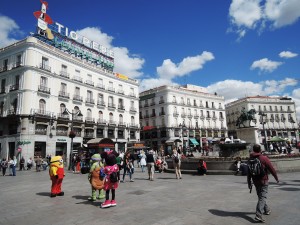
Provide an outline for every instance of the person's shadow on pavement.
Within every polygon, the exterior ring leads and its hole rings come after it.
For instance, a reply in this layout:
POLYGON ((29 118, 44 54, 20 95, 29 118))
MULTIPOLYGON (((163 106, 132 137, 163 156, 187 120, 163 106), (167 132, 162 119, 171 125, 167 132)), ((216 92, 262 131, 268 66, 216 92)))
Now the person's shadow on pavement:
POLYGON ((256 221, 251 217, 247 215, 251 214, 255 214, 256 213, 248 212, 236 212, 226 211, 214 209, 209 209, 208 211, 214 215, 224 217, 237 217, 242 218, 248 221, 253 223, 254 222, 256 221))

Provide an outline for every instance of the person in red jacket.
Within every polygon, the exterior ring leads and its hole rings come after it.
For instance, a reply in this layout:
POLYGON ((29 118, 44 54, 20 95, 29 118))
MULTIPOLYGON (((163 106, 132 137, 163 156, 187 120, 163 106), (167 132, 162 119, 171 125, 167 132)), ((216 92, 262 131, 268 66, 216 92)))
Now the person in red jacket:
POLYGON ((256 143, 253 147, 253 153, 250 154, 250 158, 258 158, 260 161, 265 172, 263 176, 252 176, 249 172, 247 177, 248 185, 249 189, 252 189, 251 177, 252 178, 254 186, 255 186, 258 198, 258 202, 256 208, 256 215, 254 219, 259 222, 265 222, 261 214, 270 215, 271 211, 269 207, 266 202, 267 198, 268 190, 268 186, 269 182, 268 173, 269 172, 272 174, 278 184, 279 180, 277 174, 268 157, 265 156, 261 154, 261 146, 257 144, 256 143))

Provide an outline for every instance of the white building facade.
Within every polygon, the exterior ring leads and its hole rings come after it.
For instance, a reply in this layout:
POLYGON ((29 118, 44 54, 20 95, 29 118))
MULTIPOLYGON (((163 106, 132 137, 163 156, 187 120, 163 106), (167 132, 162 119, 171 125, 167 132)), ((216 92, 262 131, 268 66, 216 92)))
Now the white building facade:
MULTIPOLYGON (((24 40, 0 49, 0 79, 1 83, 0 102, 0 153, 1 158, 11 157, 19 153, 27 159, 39 155, 44 157, 48 154, 55 155, 63 155, 66 161, 69 156, 71 149, 71 139, 69 135, 72 126, 76 136, 73 140, 75 149, 94 138, 109 138, 115 142, 118 149, 124 150, 127 142, 139 140, 139 109, 138 82, 123 75, 113 73, 113 57, 107 64, 97 65, 88 58, 52 44, 36 35, 35 37, 29 37, 24 40), (72 114, 64 113, 66 109, 72 114)), ((94 51, 83 46, 87 50, 94 51)))
POLYGON ((261 145, 267 141, 272 137, 276 136, 289 139, 290 140, 299 140, 298 129, 298 124, 296 115, 296 111, 295 102, 291 98, 283 97, 255 96, 252 97, 246 97, 230 103, 226 104, 226 114, 228 130, 228 135, 236 138, 236 132, 237 128, 236 123, 237 119, 240 115, 243 108, 245 108, 246 113, 247 112, 252 109, 256 110, 255 118, 250 125, 258 127, 258 134, 261 145))
POLYGON ((207 93, 205 89, 198 86, 191 85, 179 86, 181 87, 167 86, 163 86, 148 90, 140 93, 140 112, 141 140, 145 141, 146 145, 157 150, 164 150, 170 153, 171 149, 175 147, 182 147, 186 149, 191 147, 196 148, 202 147, 212 140, 227 136, 227 132, 224 102, 224 97, 207 93))

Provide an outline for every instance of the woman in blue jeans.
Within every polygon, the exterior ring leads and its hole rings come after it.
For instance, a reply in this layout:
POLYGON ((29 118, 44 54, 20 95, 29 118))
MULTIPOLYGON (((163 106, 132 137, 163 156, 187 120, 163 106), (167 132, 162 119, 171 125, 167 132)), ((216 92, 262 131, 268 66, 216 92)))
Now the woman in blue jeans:
POLYGON ((131 169, 132 164, 131 166, 130 154, 131 153, 127 152, 124 157, 124 162, 123 167, 124 169, 122 182, 125 182, 125 176, 127 172, 129 173, 130 181, 131 182, 135 181, 132 178, 132 167, 131 169))

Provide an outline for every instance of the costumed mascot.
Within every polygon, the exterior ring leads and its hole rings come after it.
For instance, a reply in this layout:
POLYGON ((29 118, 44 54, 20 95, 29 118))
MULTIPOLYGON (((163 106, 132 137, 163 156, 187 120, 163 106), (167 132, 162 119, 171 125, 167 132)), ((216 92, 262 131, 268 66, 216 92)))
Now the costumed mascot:
POLYGON ((51 158, 50 163, 49 173, 51 181, 52 181, 51 192, 51 193, 50 197, 63 196, 64 194, 65 193, 61 191, 61 187, 64 176, 65 176, 64 171, 63 160, 61 156, 55 156, 51 158))
POLYGON ((91 197, 88 198, 88 200, 92 201, 96 201, 96 198, 101 199, 105 198, 104 191, 103 192, 104 184, 104 179, 102 178, 100 178, 100 171, 103 167, 103 165, 101 161, 101 157, 100 154, 94 154, 91 158, 91 163, 90 172, 88 176, 88 178, 91 184, 92 192, 91 197), (99 190, 98 197, 96 197, 96 193, 98 189, 99 190))
POLYGON ((101 204, 101 208, 105 208, 112 207, 117 205, 117 203, 115 199, 115 191, 118 187, 118 183, 119 183, 117 172, 119 171, 119 168, 117 164, 115 152, 111 151, 108 152, 104 152, 104 153, 100 155, 105 159, 105 166, 103 170, 105 177, 104 189, 106 192, 105 200, 106 201, 101 204), (111 200, 109 200, 110 190, 111 192, 111 200))

